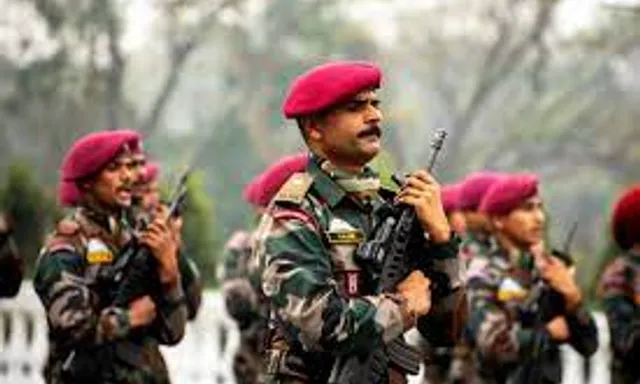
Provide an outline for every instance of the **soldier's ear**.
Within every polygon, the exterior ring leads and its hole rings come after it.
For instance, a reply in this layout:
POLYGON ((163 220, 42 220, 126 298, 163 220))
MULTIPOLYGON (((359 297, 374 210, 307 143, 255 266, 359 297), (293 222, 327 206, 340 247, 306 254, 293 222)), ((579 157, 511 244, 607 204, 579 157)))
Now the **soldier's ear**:
POLYGON ((501 218, 491 217, 490 216, 489 221, 490 225, 497 230, 502 230, 504 227, 504 222, 501 218))

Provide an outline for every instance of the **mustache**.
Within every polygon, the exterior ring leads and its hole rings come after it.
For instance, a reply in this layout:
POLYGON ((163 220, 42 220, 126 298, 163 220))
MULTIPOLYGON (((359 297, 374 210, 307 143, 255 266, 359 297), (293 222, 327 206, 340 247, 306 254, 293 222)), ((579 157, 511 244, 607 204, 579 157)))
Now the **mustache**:
POLYGON ((380 137, 382 136, 382 132, 380 126, 376 125, 367 128, 358 133, 356 137, 361 138, 373 135, 380 137))

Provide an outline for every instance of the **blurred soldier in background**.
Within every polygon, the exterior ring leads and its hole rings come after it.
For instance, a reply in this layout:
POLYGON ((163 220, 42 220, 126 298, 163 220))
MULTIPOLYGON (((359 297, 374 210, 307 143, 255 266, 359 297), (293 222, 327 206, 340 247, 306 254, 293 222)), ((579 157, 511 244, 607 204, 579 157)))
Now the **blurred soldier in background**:
POLYGON ((611 371, 612 375, 612 384, 640 383, 640 365, 637 358, 640 352, 640 186, 635 185, 622 193, 614 207, 612 218, 612 227, 613 237, 622 252, 620 256, 614 259, 606 268, 600 280, 598 292, 602 302, 609 326, 611 347, 613 351, 613 355, 611 371))
MULTIPOLYGON (((227 310, 236 321, 241 332, 241 345, 234 360, 234 370, 237 382, 250 384, 262 381, 260 375, 262 368, 265 337, 267 326, 267 311, 263 297, 260 293, 258 267, 249 265, 254 232, 242 231, 236 231, 227 243, 223 255, 223 267, 221 271, 221 279, 223 283, 223 292, 227 310)), ((253 208, 259 218, 283 183, 294 173, 304 171, 308 161, 308 155, 304 154, 283 157, 249 182, 243 192, 243 197, 253 208)))

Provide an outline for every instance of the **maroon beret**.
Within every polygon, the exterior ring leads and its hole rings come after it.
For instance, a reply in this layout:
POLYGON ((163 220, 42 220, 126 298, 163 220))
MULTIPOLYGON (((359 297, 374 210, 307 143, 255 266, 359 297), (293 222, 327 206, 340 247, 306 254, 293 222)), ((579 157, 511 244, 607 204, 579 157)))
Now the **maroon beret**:
POLYGON ((458 202, 460 194, 461 188, 461 183, 455 184, 449 184, 442 187, 441 196, 442 194, 442 202, 445 213, 449 214, 454 211, 458 210, 458 202))
POLYGON ((150 183, 156 180, 159 174, 160 170, 159 166, 157 163, 153 162, 147 162, 141 173, 141 180, 139 180, 143 183, 150 183))
POLYGON ((62 205, 73 205, 77 203, 80 197, 80 192, 76 185, 76 181, 93 175, 99 171, 118 155, 124 149, 139 151, 141 147, 141 137, 137 132, 129 130, 115 131, 101 131, 88 134, 76 141, 65 155, 60 170, 59 199, 62 205))
POLYGON ((310 157, 304 153, 297 154, 283 157, 249 182, 243 192, 243 198, 249 203, 257 207, 266 207, 283 185, 294 173, 303 172, 306 168, 310 157))
POLYGON ((317 66, 296 78, 290 88, 283 104, 283 112, 286 118, 294 118, 309 115, 323 111, 352 97, 365 89, 377 88, 381 85, 382 75, 380 68, 371 63, 352 61, 336 61, 317 66))
POLYGON ((487 215, 498 216, 506 215, 521 205, 524 201, 538 193, 538 178, 534 174, 526 173, 520 173, 516 174, 508 175, 503 176, 488 189, 483 198, 480 204, 479 211, 487 215))
POLYGON ((462 184, 461 184, 458 201, 458 209, 464 211, 477 211, 485 194, 491 186, 503 176, 502 174, 496 172, 486 171, 482 171, 473 173, 463 180, 462 184))
POLYGON ((621 249, 625 250, 630 248, 635 244, 640 242, 640 185, 634 185, 623 192, 617 201, 614 207, 612 221, 612 230, 614 239, 621 249))

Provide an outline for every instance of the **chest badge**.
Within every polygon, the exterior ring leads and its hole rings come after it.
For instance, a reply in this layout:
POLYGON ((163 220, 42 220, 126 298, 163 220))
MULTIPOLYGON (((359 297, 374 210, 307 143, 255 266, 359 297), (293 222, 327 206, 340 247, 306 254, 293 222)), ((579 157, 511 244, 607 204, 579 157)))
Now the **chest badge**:
POLYGON ((107 264, 113 262, 114 256, 110 249, 99 239, 93 238, 88 241, 87 248, 87 252, 86 256, 88 264, 107 264))
POLYGON ((507 277, 500 283, 497 294, 497 297, 500 302, 512 302, 516 301, 518 302, 522 301, 526 298, 528 294, 528 290, 524 288, 515 280, 509 277, 507 277))

